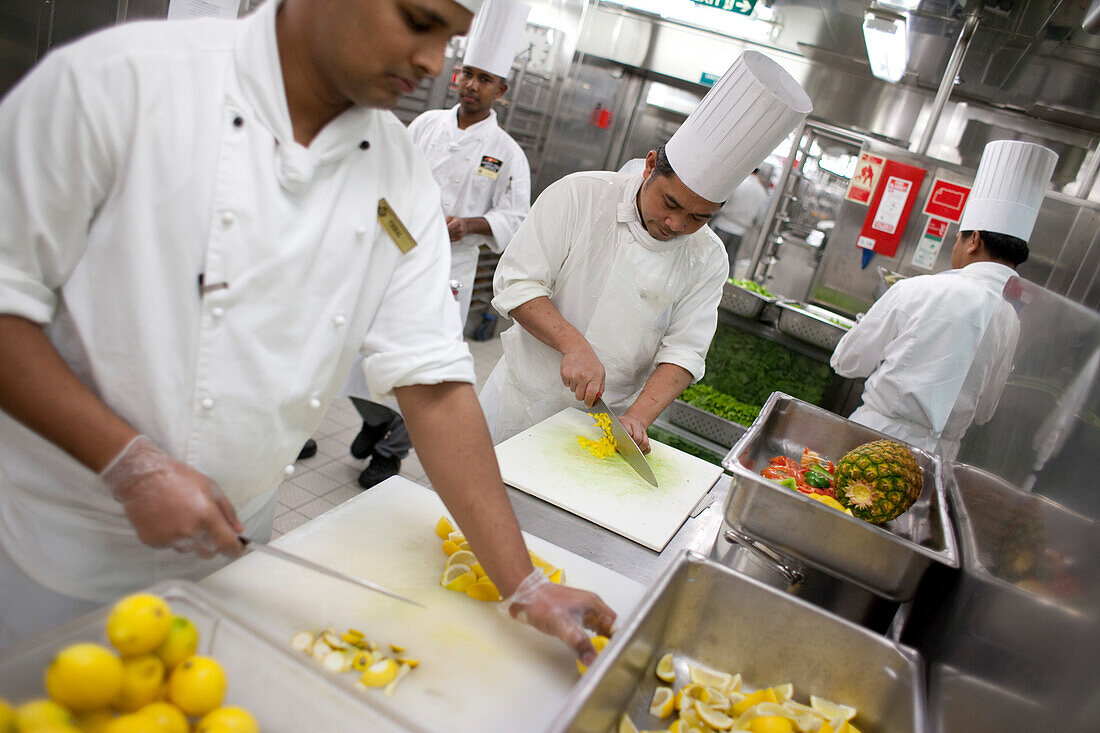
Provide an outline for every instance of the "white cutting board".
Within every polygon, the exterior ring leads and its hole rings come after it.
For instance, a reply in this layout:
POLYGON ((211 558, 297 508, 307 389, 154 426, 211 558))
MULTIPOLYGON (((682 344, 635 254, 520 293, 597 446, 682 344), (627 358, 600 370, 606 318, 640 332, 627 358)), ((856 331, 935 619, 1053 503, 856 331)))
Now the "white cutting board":
MULTIPOLYGON (((445 509, 436 493, 396 476, 274 541, 282 549, 378 583, 425 604, 426 611, 262 554, 248 554, 200 583, 216 595, 220 603, 270 637, 288 644, 297 631, 330 625, 341 631, 354 627, 381 644, 397 643, 422 661, 387 699, 380 690, 358 691, 372 703, 392 711, 424 731, 544 731, 579 678, 572 653, 562 643, 500 614, 495 603, 481 602, 439 586, 446 558, 433 528, 445 509)), ((567 584, 598 592, 624 622, 646 590, 643 585, 540 539, 525 535, 529 548, 565 571, 567 584)), ((350 687, 357 675, 348 672, 333 678, 350 687)))
POLYGON ((618 454, 604 459, 596 458, 577 442, 578 435, 596 439, 602 435, 589 414, 573 408, 566 409, 496 446, 496 454, 505 483, 562 508, 656 551, 663 549, 702 497, 722 474, 722 468, 656 441, 650 440, 651 451, 646 457, 659 484, 656 489, 639 476, 618 454))

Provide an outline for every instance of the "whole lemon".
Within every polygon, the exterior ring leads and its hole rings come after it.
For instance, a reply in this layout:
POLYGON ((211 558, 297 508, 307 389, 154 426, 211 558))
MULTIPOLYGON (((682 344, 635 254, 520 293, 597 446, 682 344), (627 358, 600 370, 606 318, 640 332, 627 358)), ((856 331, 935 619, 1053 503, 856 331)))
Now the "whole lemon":
POLYGON ((66 707, 52 700, 38 699, 26 702, 15 709, 14 714, 15 729, 19 731, 29 731, 52 725, 73 725, 75 721, 72 713, 66 707))
POLYGON ((165 667, 169 670, 173 669, 184 660, 196 653, 199 640, 198 630, 192 621, 185 617, 176 615, 172 617, 167 637, 155 650, 156 655, 164 662, 165 667))
POLYGON ((169 605, 160 597, 150 594, 136 594, 121 599, 113 608, 108 616, 106 630, 109 641, 124 656, 135 656, 149 653, 161 645, 168 635, 170 629, 172 617, 169 605))
POLYGON ((260 733, 260 727, 252 715, 245 709, 234 706, 229 706, 218 708, 205 715, 198 723, 195 729, 195 733, 213 733, 217 730, 224 729, 233 733, 260 733))
POLYGON ((158 656, 150 654, 123 659, 123 677, 121 689, 114 702, 114 707, 121 712, 133 712, 160 698, 165 674, 165 665, 158 656))
POLYGON ((173 704, 162 701, 157 701, 145 706, 138 711, 137 715, 151 721, 158 733, 187 733, 191 730, 189 723, 183 712, 173 704))
POLYGON ((168 699, 187 714, 201 716, 220 706, 225 695, 227 684, 224 671, 219 663, 212 658, 200 656, 192 656, 175 668, 169 677, 168 690, 168 699))
POLYGON ((83 733, 104 733, 108 724, 114 719, 115 715, 111 710, 104 709, 76 714, 76 727, 83 733))
POLYGON ((150 719, 135 713, 131 713, 122 715, 113 719, 104 729, 104 733, 154 733, 156 729, 150 719))
POLYGON ((46 691, 50 698, 73 711, 82 712, 103 709, 112 703, 122 687, 123 673, 122 663, 116 654, 102 645, 89 643, 77 643, 66 647, 57 654, 47 668, 44 677, 46 691))

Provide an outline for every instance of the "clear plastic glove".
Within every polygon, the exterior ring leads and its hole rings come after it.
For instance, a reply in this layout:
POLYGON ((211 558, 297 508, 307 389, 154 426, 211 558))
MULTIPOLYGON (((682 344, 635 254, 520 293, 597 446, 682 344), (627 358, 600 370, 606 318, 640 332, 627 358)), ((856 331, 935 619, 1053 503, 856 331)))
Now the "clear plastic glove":
POLYGON ((585 348, 573 349, 563 354, 560 367, 560 374, 564 385, 574 392, 576 399, 585 403, 586 407, 591 407, 604 391, 606 374, 605 369, 595 352, 589 345, 585 344, 585 348))
POLYGON ((517 587, 513 594, 500 603, 498 607, 501 612, 538 630, 557 637, 573 649, 582 664, 589 665, 595 662, 596 652, 585 627, 605 636, 610 636, 616 613, 594 593, 552 583, 540 569, 536 568, 517 587))
POLYGON ((643 454, 648 454, 651 449, 646 431, 648 426, 640 419, 626 413, 619 417, 620 421, 624 428, 637 445, 643 454))
POLYGON ((214 481, 195 469, 170 457, 145 436, 139 435, 130 442, 99 475, 123 507, 141 542, 154 547, 172 547, 180 552, 194 552, 207 559, 220 552, 234 558, 243 552, 243 547, 236 537, 244 531, 232 505, 214 481))

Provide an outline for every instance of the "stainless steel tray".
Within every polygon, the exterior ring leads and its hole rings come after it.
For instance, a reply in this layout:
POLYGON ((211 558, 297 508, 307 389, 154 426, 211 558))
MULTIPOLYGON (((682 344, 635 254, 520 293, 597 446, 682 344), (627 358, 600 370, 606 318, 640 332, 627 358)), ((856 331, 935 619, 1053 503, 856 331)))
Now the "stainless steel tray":
MULTIPOLYGON (((777 329, 781 332, 801 340, 832 351, 843 336, 850 329, 830 321, 824 314, 820 315, 812 312, 812 306, 790 301, 781 301, 777 303, 779 310, 777 329)), ((833 317, 848 320, 836 313, 833 317)))
POLYGON ((776 299, 761 295, 736 284, 727 281, 724 285, 719 307, 740 316, 751 319, 755 319, 759 317, 765 305, 776 301, 776 299))
POLYGON ((726 419, 695 406, 682 400, 677 399, 670 405, 666 414, 668 421, 694 434, 705 438, 727 449, 735 444, 746 432, 747 427, 726 419))
POLYGON ((691 663, 742 675, 746 686, 761 687, 789 682, 794 685, 795 699, 805 703, 812 694, 855 706, 859 712, 854 722, 861 730, 906 733, 926 730, 925 694, 921 659, 916 651, 841 619, 821 609, 737 573, 690 551, 679 556, 649 591, 633 616, 576 686, 549 730, 555 733, 604 733, 615 730, 622 712, 628 713, 639 729, 666 728, 647 712, 657 681, 654 672, 656 661, 667 652, 675 653, 676 688, 687 682, 686 665, 691 663))
POLYGON ((731 526, 775 549, 894 602, 911 600, 924 573, 934 561, 956 569, 960 565, 954 532, 949 516, 939 458, 916 448, 911 448, 923 474, 923 491, 914 505, 897 519, 879 526, 841 513, 759 475, 774 455, 799 456, 806 446, 835 461, 861 443, 889 437, 805 402, 777 392, 768 399, 755 423, 723 459, 723 466, 733 474, 731 493, 727 501, 725 519, 731 526))

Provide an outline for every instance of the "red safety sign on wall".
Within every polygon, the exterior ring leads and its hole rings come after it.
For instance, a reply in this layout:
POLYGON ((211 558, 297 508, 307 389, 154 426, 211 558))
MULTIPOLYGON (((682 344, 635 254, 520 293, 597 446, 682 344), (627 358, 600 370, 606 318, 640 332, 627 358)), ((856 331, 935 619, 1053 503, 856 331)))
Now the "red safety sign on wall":
POLYGON ((948 182, 937 178, 933 183, 923 209, 923 213, 940 219, 952 222, 959 222, 971 189, 962 185, 948 182))
POLYGON ((889 257, 895 256, 918 193, 926 173, 925 169, 887 159, 882 172, 882 182, 878 187, 872 200, 857 243, 859 247, 889 257))
POLYGON ((865 205, 869 203, 875 191, 885 163, 885 158, 864 151, 861 155, 855 171, 851 178, 844 198, 848 200, 865 205))

